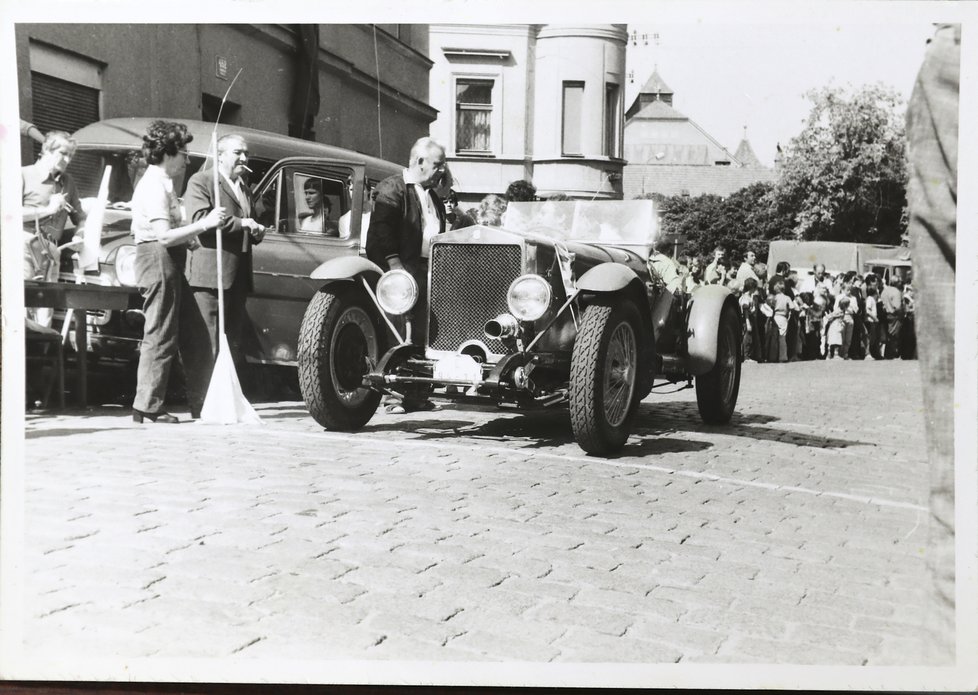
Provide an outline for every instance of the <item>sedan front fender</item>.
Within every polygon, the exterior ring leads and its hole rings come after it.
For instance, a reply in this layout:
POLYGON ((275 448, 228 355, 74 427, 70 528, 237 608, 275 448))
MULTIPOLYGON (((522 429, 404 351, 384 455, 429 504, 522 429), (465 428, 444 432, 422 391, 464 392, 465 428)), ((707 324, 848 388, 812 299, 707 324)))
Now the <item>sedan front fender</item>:
POLYGON ((595 266, 583 274, 576 284, 579 290, 593 292, 613 292, 622 290, 631 283, 639 279, 638 275, 631 269, 624 265, 608 262, 595 266))
POLYGON ((717 355, 719 322, 724 305, 731 303, 739 319, 740 315, 738 303, 731 292, 725 287, 718 285, 706 285, 694 290, 691 296, 687 328, 687 341, 688 357, 687 368, 690 374, 697 376, 707 373, 715 364, 717 355))
POLYGON ((357 256, 346 256, 332 259, 321 264, 310 274, 311 279, 326 280, 352 280, 361 275, 365 276, 372 286, 384 272, 380 267, 368 259, 357 256))

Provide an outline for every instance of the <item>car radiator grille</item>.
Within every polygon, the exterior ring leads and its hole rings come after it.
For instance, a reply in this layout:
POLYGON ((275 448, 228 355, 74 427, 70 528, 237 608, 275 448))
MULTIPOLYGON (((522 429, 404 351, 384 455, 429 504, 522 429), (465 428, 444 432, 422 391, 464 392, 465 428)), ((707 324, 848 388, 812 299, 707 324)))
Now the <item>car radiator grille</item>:
POLYGON ((455 351, 465 342, 475 339, 483 341, 491 352, 499 354, 506 353, 501 341, 487 338, 484 333, 485 323, 508 310, 506 295, 509 286, 522 272, 521 246, 512 244, 462 244, 440 243, 432 246, 430 306, 428 340, 429 347, 436 350, 455 351))

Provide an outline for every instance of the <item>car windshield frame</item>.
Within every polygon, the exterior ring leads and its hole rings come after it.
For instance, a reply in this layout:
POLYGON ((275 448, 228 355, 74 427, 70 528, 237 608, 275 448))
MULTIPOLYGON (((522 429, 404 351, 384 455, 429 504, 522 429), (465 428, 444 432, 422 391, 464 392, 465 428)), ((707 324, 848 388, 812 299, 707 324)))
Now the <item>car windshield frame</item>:
POLYGON ((651 200, 608 201, 567 201, 510 202, 504 214, 501 227, 506 230, 548 237, 556 241, 620 246, 653 247, 660 233, 655 202, 651 200))

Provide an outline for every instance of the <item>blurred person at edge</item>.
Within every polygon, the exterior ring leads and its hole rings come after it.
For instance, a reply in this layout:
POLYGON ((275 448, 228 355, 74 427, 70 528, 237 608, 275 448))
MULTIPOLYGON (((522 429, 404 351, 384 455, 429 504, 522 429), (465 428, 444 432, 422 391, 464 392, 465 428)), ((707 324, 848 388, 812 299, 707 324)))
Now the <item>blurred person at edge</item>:
POLYGON ((908 191, 909 233, 914 264, 914 284, 918 291, 915 313, 929 464, 930 494, 930 518, 926 559, 930 573, 934 608, 928 612, 924 622, 930 634, 926 653, 932 660, 954 665, 955 556, 954 545, 954 337, 956 254, 957 172, 961 24, 939 24, 929 44, 908 105, 907 128, 909 175, 908 191))
POLYGON ((867 358, 874 360, 881 359, 879 330, 880 326, 877 308, 878 292, 876 285, 867 283, 865 287, 866 294, 865 301, 865 311, 864 324, 865 328, 864 339, 864 353, 867 358))
MULTIPOLYGON (((423 346, 426 338, 424 317, 427 307, 427 281, 430 247, 432 240, 446 229, 445 208, 434 189, 443 181, 447 167, 444 147, 430 137, 422 137, 415 142, 411 148, 408 168, 381 181, 377 186, 373 212, 370 221, 366 244, 367 258, 385 270, 404 270, 413 276, 418 286, 418 297, 415 307, 404 317, 411 319, 412 332, 409 339, 414 345, 423 346)), ((400 403, 388 398, 386 409, 387 413, 401 414, 414 410, 438 410, 424 393, 406 393, 400 403)), ((405 328, 404 319, 399 319, 400 327, 405 328)))
MULTIPOLYGON (((75 153, 76 142, 64 131, 51 131, 44 137, 38 162, 22 168, 22 213, 25 246, 24 265, 25 279, 57 282, 60 271, 73 272, 69 254, 62 259, 61 249, 66 223, 70 218, 78 235, 85 217, 74 181, 66 171, 75 153)), ((48 307, 29 310, 28 317, 44 327, 50 327, 54 311, 48 307)), ((69 245, 78 247, 82 242, 79 235, 69 245)))
POLYGON ((179 359, 186 375, 188 404, 192 412, 199 412, 206 392, 199 389, 198 370, 207 363, 210 346, 205 326, 184 273, 188 244, 197 244, 196 237, 205 231, 220 226, 225 210, 219 206, 197 221, 186 223, 173 183, 184 175, 189 155, 185 146, 193 139, 184 124, 159 120, 152 123, 143 137, 143 153, 148 166, 132 194, 132 230, 136 244, 135 278, 142 294, 145 320, 137 371, 137 383, 132 415, 135 422, 177 423, 178 418, 164 411, 164 400, 173 363, 179 359))

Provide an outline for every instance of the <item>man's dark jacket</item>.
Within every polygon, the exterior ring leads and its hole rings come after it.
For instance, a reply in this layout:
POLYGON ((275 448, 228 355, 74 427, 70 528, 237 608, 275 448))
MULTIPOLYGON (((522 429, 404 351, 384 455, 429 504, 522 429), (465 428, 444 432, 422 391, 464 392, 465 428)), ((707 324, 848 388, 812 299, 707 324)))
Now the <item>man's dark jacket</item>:
MULTIPOLYGON (((423 236, 423 215, 418 197, 409 185, 404 182, 403 174, 396 174, 385 179, 378 184, 366 242, 366 252, 369 259, 384 269, 388 268, 387 258, 397 255, 407 270, 416 272, 420 262, 423 236)), ((440 220, 439 233, 445 232, 445 213, 443 203, 433 190, 427 190, 440 220)))
MULTIPOLYGON (((250 216, 243 209, 225 177, 219 175, 219 205, 224 206, 227 216, 222 224, 222 283, 225 290, 230 288, 237 276, 245 283, 245 291, 250 292, 253 288, 251 250, 252 241, 248 232, 242 225, 242 218, 250 216)), ((216 230, 211 229, 197 236, 200 246, 187 254, 185 272, 190 286, 217 289, 216 246, 216 230)), ((195 173, 189 180, 184 198, 188 219, 196 221, 204 217, 214 206, 213 199, 214 181, 212 168, 195 173)), ((254 202, 249 187, 241 181, 241 189, 254 210, 254 202)))

